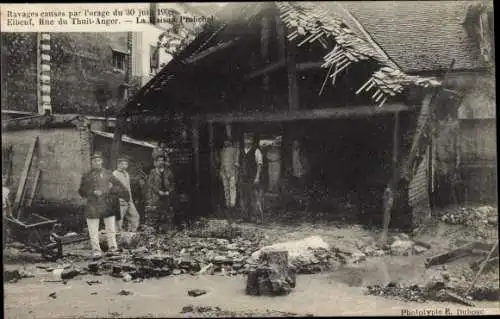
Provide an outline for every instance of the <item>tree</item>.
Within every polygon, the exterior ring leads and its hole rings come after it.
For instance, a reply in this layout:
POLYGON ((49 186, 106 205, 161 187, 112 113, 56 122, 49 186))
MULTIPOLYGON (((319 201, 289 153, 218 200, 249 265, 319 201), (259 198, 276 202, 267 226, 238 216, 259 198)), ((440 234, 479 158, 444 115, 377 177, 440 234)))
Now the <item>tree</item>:
POLYGON ((174 9, 170 9, 170 23, 167 30, 160 35, 158 41, 158 46, 162 48, 174 58, 190 43, 192 42, 202 29, 204 24, 203 22, 191 22, 189 18, 192 16, 188 13, 179 11, 174 9))

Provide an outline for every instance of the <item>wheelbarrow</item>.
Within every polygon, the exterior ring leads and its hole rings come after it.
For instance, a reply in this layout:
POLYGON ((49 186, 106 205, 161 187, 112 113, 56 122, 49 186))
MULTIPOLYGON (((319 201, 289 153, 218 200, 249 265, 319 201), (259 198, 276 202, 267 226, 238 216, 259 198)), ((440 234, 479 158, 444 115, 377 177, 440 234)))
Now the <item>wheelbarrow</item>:
POLYGON ((63 257, 63 246, 72 243, 81 242, 89 239, 87 235, 61 236, 55 235, 55 231, 60 224, 57 219, 50 219, 35 213, 31 213, 23 220, 17 219, 11 215, 5 217, 9 235, 12 239, 18 241, 40 253, 45 260, 54 261, 62 257, 63 257))

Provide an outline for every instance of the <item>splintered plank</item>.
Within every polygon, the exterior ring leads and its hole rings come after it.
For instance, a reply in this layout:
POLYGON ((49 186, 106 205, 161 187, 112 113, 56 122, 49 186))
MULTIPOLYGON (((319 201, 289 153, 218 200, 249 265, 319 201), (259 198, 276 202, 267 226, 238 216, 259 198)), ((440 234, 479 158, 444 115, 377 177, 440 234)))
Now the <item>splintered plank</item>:
POLYGON ((36 136, 33 141, 28 152, 18 187, 13 207, 14 207, 13 214, 15 214, 17 219, 19 219, 21 211, 20 208, 25 191, 26 184, 29 171, 32 165, 32 161, 36 148, 38 144, 39 138, 40 137, 36 136))
POLYGON ((26 206, 29 207, 31 206, 35 196, 38 189, 41 172, 41 171, 42 170, 38 169, 35 174, 33 185, 30 193, 26 203, 26 206))

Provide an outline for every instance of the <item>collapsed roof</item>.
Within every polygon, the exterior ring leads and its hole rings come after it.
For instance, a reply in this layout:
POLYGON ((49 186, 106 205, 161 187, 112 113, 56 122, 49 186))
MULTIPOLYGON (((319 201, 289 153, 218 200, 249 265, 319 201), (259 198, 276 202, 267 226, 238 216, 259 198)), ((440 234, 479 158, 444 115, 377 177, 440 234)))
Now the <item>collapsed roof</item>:
POLYGON ((234 46, 245 34, 244 30, 235 31, 234 26, 250 25, 257 15, 271 6, 277 8, 282 21, 287 28, 287 38, 294 41, 300 46, 315 42, 321 43, 325 49, 324 66, 332 80, 338 74, 354 63, 361 61, 369 61, 379 68, 360 82, 358 93, 368 93, 377 105, 382 106, 387 99, 402 92, 405 87, 412 86, 434 87, 442 84, 434 78, 411 75, 404 72, 427 71, 431 70, 440 71, 448 67, 452 59, 456 59, 455 68, 466 68, 472 69, 481 67, 480 58, 472 49, 473 45, 462 33, 456 34, 457 30, 464 27, 457 21, 465 20, 468 6, 461 2, 448 2, 444 4, 439 1, 421 3, 415 2, 389 3, 381 1, 370 3, 371 10, 364 8, 365 2, 356 4, 352 2, 338 3, 327 2, 229 3, 217 13, 215 22, 205 26, 204 31, 174 59, 133 98, 126 107, 126 111, 141 109, 141 101, 148 95, 154 92, 169 90, 166 85, 188 70, 195 70, 195 62, 208 56, 234 46), (427 15, 434 17, 441 16, 430 25, 430 20, 422 17, 427 15), (424 25, 427 31, 423 33, 416 32, 410 36, 410 30, 424 31, 424 25), (423 25, 415 27, 419 15, 423 25), (408 13, 411 8, 416 12, 416 17, 408 13), (444 27, 438 28, 441 21, 445 22, 444 27))

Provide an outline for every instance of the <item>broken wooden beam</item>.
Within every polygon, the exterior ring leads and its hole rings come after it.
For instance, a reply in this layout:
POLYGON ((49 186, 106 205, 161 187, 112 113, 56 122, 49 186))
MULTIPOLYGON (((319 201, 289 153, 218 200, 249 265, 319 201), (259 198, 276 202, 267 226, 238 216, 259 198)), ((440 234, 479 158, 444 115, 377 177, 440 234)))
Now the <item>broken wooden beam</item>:
POLYGON ((27 207, 31 207, 32 205, 32 203, 36 195, 38 189, 41 172, 41 171, 42 170, 38 169, 35 174, 34 180, 31 191, 27 200, 26 205, 27 207))
POLYGON ((465 293, 466 297, 468 295, 473 288, 480 276, 483 272, 487 264, 495 250, 498 250, 499 243, 498 239, 496 243, 493 247, 492 247, 486 258, 486 259, 481 265, 478 271, 475 276, 474 280, 473 281, 465 293))
POLYGON ((305 62, 297 63, 296 66, 296 70, 299 71, 304 71, 317 69, 321 69, 323 64, 326 62, 319 61, 317 62, 305 62))
POLYGON ((425 263, 425 267, 428 268, 432 266, 443 264, 466 256, 472 254, 473 244, 468 244, 463 246, 445 253, 444 253, 428 258, 425 263))
POLYGON ((468 299, 464 297, 462 297, 448 290, 445 290, 444 293, 448 298, 452 300, 467 306, 474 307, 475 307, 475 304, 471 301, 468 299))
POLYGON ((25 191, 28 174, 30 169, 32 165, 32 160, 36 149, 38 144, 39 138, 40 137, 36 136, 33 141, 28 151, 23 170, 20 179, 14 202, 12 214, 18 219, 19 219, 21 211, 20 209, 22 204, 25 191))
POLYGON ((243 77, 247 80, 255 78, 269 73, 277 70, 285 66, 286 64, 286 60, 284 59, 270 64, 269 64, 262 68, 258 70, 251 72, 243 77))

